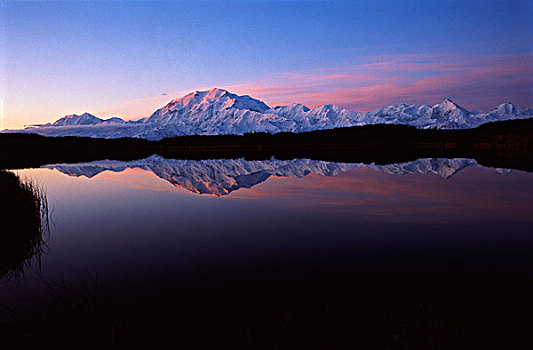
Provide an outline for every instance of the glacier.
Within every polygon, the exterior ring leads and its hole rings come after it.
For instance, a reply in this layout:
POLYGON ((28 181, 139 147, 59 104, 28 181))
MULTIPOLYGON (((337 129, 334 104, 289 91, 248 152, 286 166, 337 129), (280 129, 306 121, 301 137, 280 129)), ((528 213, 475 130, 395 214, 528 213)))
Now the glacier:
MULTIPOLYGON (((306 159, 280 160, 274 158, 264 161, 255 161, 240 159, 179 160, 175 159, 165 159, 157 154, 141 160, 126 162, 122 161, 106 160, 74 164, 56 164, 44 166, 41 168, 54 169, 70 176, 91 178, 105 171, 121 172, 129 168, 137 168, 149 171, 175 186, 197 194, 204 194, 218 196, 223 196, 242 188, 250 188, 265 181, 272 176, 301 178, 311 174, 326 176, 335 176, 358 168, 369 168, 379 172, 394 175, 423 174, 435 174, 447 179, 464 169, 470 167, 480 167, 474 159, 460 158, 453 159, 441 158, 424 158, 409 162, 383 165, 358 163, 339 163, 306 159)), ((503 174, 510 171, 506 169, 495 169, 503 174)))
POLYGON ((449 99, 434 105, 412 105, 402 104, 386 106, 371 112, 362 113, 332 105, 326 105, 310 108, 301 104, 293 104, 285 106, 270 107, 263 102, 247 95, 241 96, 220 88, 216 88, 205 91, 196 91, 180 98, 175 99, 156 111, 151 116, 135 121, 125 121, 117 117, 104 120, 87 113, 80 115, 68 115, 51 124, 37 125, 20 130, 6 130, 2 132, 13 132, 32 133, 48 136, 77 136, 101 138, 112 138, 129 137, 159 140, 169 137, 189 135, 215 135, 232 134, 239 135, 250 133, 264 132, 268 133, 291 132, 297 133, 316 130, 375 124, 402 124, 424 129, 462 129, 473 128, 488 122, 533 117, 533 108, 523 109, 509 102, 501 104, 488 112, 470 111, 449 99))

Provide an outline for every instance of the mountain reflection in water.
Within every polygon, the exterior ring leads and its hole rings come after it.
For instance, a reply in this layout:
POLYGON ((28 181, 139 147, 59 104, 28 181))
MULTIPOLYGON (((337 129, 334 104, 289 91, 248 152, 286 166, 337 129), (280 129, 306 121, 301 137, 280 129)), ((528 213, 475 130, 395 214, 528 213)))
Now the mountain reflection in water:
MULTIPOLYGON (((83 176, 91 178, 104 171, 121 172, 129 168, 138 168, 150 171, 159 177, 169 182, 175 186, 199 194, 208 194, 218 196, 223 196, 242 188, 250 188, 265 181, 272 176, 301 178, 310 174, 326 176, 334 176, 354 169, 369 168, 382 173, 399 175, 414 174, 437 174, 446 179, 451 177, 458 172, 468 167, 480 167, 475 160, 460 158, 456 159, 432 158, 419 159, 411 162, 383 165, 356 163, 340 163, 320 161, 305 159, 298 159, 286 161, 274 159, 263 161, 250 161, 243 159, 180 160, 172 159, 164 159, 156 154, 146 159, 128 162, 105 160, 86 163, 70 164, 58 164, 46 166, 43 168, 56 169, 65 174, 78 177, 83 176)), ((510 172, 506 169, 495 169, 500 172, 510 172)))
POLYGON ((134 162, 102 161, 79 164, 57 164, 38 169, 22 169, 19 173, 44 187, 53 210, 53 228, 49 242, 49 253, 42 256, 42 274, 26 268, 22 282, 0 285, 0 334, 4 342, 25 340, 40 343, 90 344, 95 349, 107 344, 123 348, 159 348, 168 343, 190 349, 218 348, 241 349, 338 349, 377 348, 402 349, 469 349, 508 348, 510 338, 521 344, 529 338, 523 318, 529 317, 531 251, 532 173, 486 168, 469 159, 424 159, 402 164, 377 165, 334 163, 302 159, 287 161, 206 160, 202 161, 168 160, 154 156, 134 162))

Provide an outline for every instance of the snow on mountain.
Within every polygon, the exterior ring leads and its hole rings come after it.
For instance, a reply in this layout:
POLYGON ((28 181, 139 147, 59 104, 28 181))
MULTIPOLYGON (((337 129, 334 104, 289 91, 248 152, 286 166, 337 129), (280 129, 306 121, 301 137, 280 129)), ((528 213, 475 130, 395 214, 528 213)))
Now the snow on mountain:
POLYGON ((207 91, 197 91, 172 101, 162 108, 157 110, 148 118, 147 123, 162 124, 172 123, 175 124, 188 120, 200 122, 214 118, 230 110, 233 112, 238 111, 249 111, 262 113, 270 108, 266 104, 249 96, 239 96, 222 89, 215 88, 207 91))
POLYGON ((216 88, 206 91, 197 91, 172 101, 156 111, 149 117, 135 122, 114 118, 103 120, 87 113, 65 116, 51 125, 42 125, 14 131, 33 133, 49 136, 79 136, 108 138, 125 137, 134 137, 158 140, 167 137, 190 135, 242 134, 252 132, 299 132, 371 124, 406 124, 421 128, 454 129, 473 128, 487 122, 519 118, 533 117, 533 110, 520 108, 510 103, 504 103, 486 113, 479 111, 469 111, 449 99, 433 106, 425 105, 418 106, 404 104, 392 105, 380 108, 372 112, 362 113, 353 111, 333 105, 320 106, 311 109, 301 104, 295 104, 270 108, 263 102, 246 95, 241 96, 216 88))
POLYGON ((523 109, 510 102, 508 102, 499 105, 488 112, 491 115, 497 117, 504 118, 507 116, 521 116, 530 112, 523 109))
POLYGON ((122 119, 118 117, 114 117, 101 121, 104 123, 114 123, 121 124, 126 122, 122 119))
POLYGON ((182 188, 194 193, 221 196, 226 195, 241 188, 250 188, 265 181, 271 176, 300 178, 310 174, 326 176, 334 176, 358 168, 370 168, 382 173, 399 175, 414 174, 435 174, 447 179, 463 169, 469 167, 478 167, 477 161, 470 159, 420 159, 412 162, 382 165, 355 163, 340 163, 299 159, 284 161, 273 159, 266 161, 249 161, 242 159, 183 160, 166 159, 156 155, 142 160, 127 162, 105 160, 87 163, 71 164, 58 164, 45 166, 44 168, 54 169, 71 176, 84 176, 90 178, 105 171, 121 172, 128 168, 138 168, 150 171, 156 175, 177 187, 182 188))
MULTIPOLYGON (((89 113, 85 112, 84 114, 78 115, 74 114, 65 116, 61 118, 54 122, 51 126, 55 127, 72 126, 91 126, 100 124, 105 123, 107 124, 112 123, 124 123, 123 119, 117 117, 113 117, 108 119, 101 119, 89 113)), ((46 124, 49 126, 51 124, 46 124)))
POLYGON ((222 89, 215 88, 208 91, 198 91, 172 101, 162 108, 154 112, 144 123, 153 126, 139 136, 150 138, 160 138, 169 136, 199 134, 204 135, 229 134, 242 134, 248 132, 278 132, 293 126, 294 122, 270 113, 265 113, 269 108, 265 103, 247 96, 239 96, 222 89))
MULTIPOLYGON (((418 128, 457 129, 473 128, 478 126, 483 123, 498 120, 485 113, 474 114, 449 99, 446 99, 440 103, 432 106, 426 105, 416 106, 403 104, 388 106, 366 114, 364 121, 365 124, 374 124, 378 123, 393 124, 405 124, 414 126, 418 128)), ((509 119, 516 116, 510 114, 509 119)))
POLYGON ((363 113, 356 112, 333 105, 326 105, 310 109, 302 104, 293 104, 289 106, 280 106, 270 109, 265 113, 270 113, 295 122, 294 127, 290 130, 282 130, 284 131, 301 132, 322 129, 329 129, 333 128, 360 125, 364 117, 363 113))
POLYGON ((103 122, 103 120, 95 116, 88 113, 84 113, 80 115, 73 114, 64 116, 52 124, 54 126, 62 126, 85 125, 94 125, 103 122))

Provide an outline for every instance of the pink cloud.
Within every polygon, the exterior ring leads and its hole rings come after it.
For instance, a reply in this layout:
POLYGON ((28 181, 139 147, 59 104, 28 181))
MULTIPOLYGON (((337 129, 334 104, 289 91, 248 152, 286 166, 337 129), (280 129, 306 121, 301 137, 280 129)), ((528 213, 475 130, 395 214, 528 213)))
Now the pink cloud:
POLYGON ((372 62, 356 65, 315 69, 304 71, 279 73, 262 80, 229 86, 227 88, 238 93, 245 93, 264 100, 272 105, 300 102, 312 107, 319 105, 332 103, 359 111, 367 111, 389 104, 401 103, 432 104, 449 97, 471 109, 488 109, 502 102, 511 101, 528 108, 533 104, 533 54, 525 54, 480 56, 473 57, 457 54, 420 54, 375 56, 372 62))
MULTIPOLYGON (((458 53, 448 54, 411 54, 374 56, 366 62, 359 64, 317 68, 303 71, 281 72, 257 80, 236 84, 219 86, 236 93, 247 94, 260 99, 272 106, 294 103, 301 103, 311 107, 327 104, 334 104, 357 111, 365 112, 390 104, 404 103, 421 104, 436 104, 448 96, 466 108, 487 110, 503 102, 511 101, 523 107, 533 107, 533 53, 505 55, 470 56, 458 53)), ((167 95, 160 95, 124 101, 113 108, 97 112, 102 117, 120 116, 126 119, 136 119, 147 116, 173 99, 184 95, 189 92, 184 90, 167 95)))

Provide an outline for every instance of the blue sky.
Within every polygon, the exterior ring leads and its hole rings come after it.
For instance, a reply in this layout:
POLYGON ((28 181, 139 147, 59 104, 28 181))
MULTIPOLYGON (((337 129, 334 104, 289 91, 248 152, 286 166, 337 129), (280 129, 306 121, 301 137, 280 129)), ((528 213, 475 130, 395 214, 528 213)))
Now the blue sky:
POLYGON ((104 117, 117 115, 130 119, 143 117, 172 99, 192 90, 222 86, 238 93, 247 93, 272 105, 295 102, 311 105, 332 103, 357 110, 368 110, 390 103, 436 103, 448 96, 469 108, 487 108, 509 100, 522 105, 532 106, 533 26, 533 4, 527 1, 310 1, 124 2, 5 2, 1 2, 2 48, 0 60, 2 76, 2 128, 51 121, 65 114, 88 112, 104 117))

